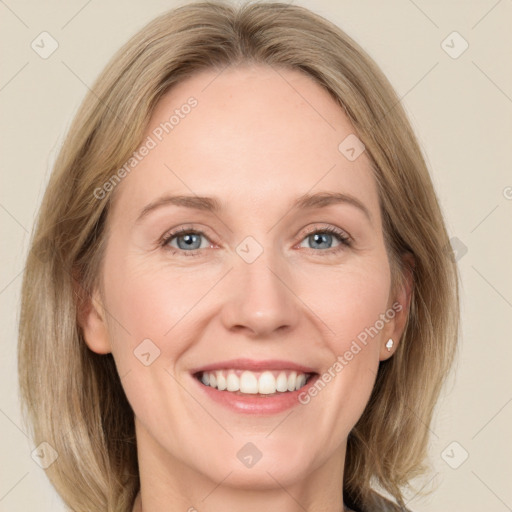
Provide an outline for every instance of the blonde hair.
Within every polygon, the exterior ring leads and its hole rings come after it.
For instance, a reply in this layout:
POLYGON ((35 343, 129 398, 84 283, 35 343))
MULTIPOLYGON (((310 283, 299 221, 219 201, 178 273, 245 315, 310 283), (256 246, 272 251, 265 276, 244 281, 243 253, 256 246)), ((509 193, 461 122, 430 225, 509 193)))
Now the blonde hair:
POLYGON ((48 478, 72 511, 130 511, 139 486, 133 412, 127 400, 111 354, 97 355, 87 348, 77 321, 79 305, 99 282, 111 193, 99 201, 93 192, 121 168, 140 144, 152 111, 164 92, 197 71, 251 63, 302 71, 327 90, 345 112, 365 146, 379 190, 384 233, 393 271, 393 285, 398 286, 406 271, 413 274, 412 300, 406 328, 393 357, 381 363, 369 404, 348 438, 343 488, 348 503, 367 511, 405 508, 403 489, 411 479, 424 472, 429 430, 434 407, 456 351, 459 312, 457 270, 440 209, 423 156, 402 107, 389 82, 366 52, 339 28, 305 8, 281 3, 250 3, 237 7, 221 2, 199 2, 181 6, 153 20, 120 49, 101 74, 77 114, 58 157, 39 212, 24 273, 19 335, 19 381, 25 421, 32 429, 34 443, 48 442, 60 457, 47 470, 48 478), (394 505, 375 490, 376 484, 393 496, 398 505, 394 505), (408 252, 414 256, 414 267, 404 264, 402 256, 408 252))

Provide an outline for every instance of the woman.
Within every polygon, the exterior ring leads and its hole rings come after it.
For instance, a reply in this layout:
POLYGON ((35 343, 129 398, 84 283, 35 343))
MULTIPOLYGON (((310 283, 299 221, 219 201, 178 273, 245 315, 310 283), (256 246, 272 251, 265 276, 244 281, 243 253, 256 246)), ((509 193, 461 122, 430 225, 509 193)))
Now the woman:
POLYGON ((254 3, 237 7, 221 2, 191 3, 160 16, 131 39, 114 57, 84 101, 63 146, 44 197, 24 275, 19 347, 20 389, 36 445, 40 445, 50 479, 70 510, 139 512, 261 510, 407 510, 403 490, 410 480, 423 472, 433 409, 456 349, 458 318, 457 272, 438 202, 424 161, 410 125, 391 86, 369 56, 339 28, 304 8, 280 3, 254 3))

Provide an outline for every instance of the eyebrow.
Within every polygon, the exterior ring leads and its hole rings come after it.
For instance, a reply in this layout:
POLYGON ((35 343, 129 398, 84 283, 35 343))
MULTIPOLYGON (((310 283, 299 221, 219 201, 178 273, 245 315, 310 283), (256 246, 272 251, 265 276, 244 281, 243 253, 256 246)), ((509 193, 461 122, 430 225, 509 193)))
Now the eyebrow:
MULTIPOLYGON (((151 212, 165 206, 171 205, 215 213, 219 213, 222 209, 222 203, 217 198, 204 196, 191 195, 167 195, 161 197, 145 206, 142 210, 137 218, 136 223, 139 222, 151 212)), ((321 192, 313 194, 305 194, 296 199, 291 205, 289 210, 303 210, 327 207, 334 204, 348 204, 357 208, 372 222, 372 216, 369 210, 360 200, 353 196, 344 193, 332 192, 321 192)))

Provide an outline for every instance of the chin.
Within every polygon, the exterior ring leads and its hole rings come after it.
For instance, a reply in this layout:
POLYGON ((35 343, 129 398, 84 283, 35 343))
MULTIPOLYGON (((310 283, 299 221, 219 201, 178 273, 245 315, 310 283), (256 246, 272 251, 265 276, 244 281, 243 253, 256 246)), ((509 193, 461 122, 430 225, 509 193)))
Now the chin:
POLYGON ((267 490, 276 488, 276 483, 286 487, 306 478, 308 473, 314 471, 314 463, 300 450, 296 450, 292 457, 287 450, 277 448, 273 450, 267 440, 266 447, 257 448, 258 441, 248 441, 231 451, 227 451, 223 456, 212 455, 212 459, 216 461, 215 465, 209 464, 201 471, 214 481, 218 482, 226 478, 222 484, 246 490, 267 490))

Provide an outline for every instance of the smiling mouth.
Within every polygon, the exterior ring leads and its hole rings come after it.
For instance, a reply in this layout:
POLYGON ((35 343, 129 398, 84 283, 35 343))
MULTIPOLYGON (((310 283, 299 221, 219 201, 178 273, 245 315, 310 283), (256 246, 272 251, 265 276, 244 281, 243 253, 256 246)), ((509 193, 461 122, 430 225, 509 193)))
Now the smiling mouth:
POLYGON ((194 377, 205 386, 213 388, 220 391, 224 391, 238 395, 260 395, 264 396, 279 395, 292 392, 299 390, 307 384, 309 380, 317 374, 315 373, 305 373, 293 370, 268 370, 256 372, 247 370, 233 369, 224 369, 222 370, 195 372, 194 377))

